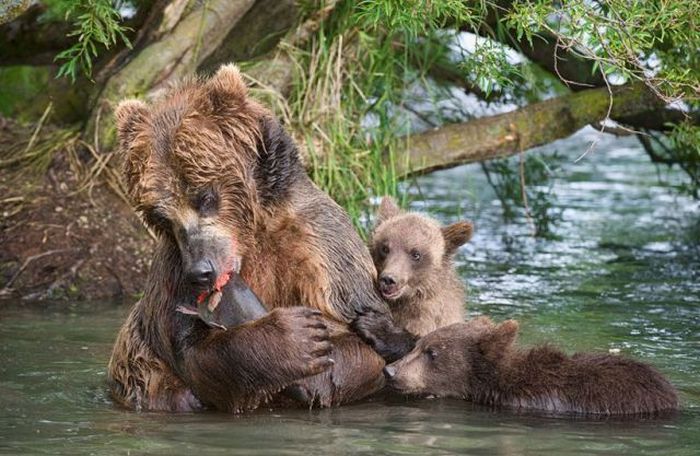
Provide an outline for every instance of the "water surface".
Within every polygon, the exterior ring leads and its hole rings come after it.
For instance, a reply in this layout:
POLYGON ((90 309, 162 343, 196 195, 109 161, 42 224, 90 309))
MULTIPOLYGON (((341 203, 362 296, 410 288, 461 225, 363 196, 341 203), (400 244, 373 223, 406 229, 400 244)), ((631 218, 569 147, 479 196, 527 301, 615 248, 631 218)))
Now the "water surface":
MULTIPOLYGON (((658 181, 656 170, 633 139, 601 138, 598 147, 580 163, 564 162, 564 171, 555 184, 562 221, 554 230, 557 240, 533 239, 525 222, 504 225, 496 198, 476 166, 466 166, 421 178, 413 208, 430 212, 448 223, 463 215, 475 221, 476 233, 473 241, 459 252, 459 270, 470 287, 469 314, 519 319, 522 343, 553 342, 568 351, 621 349, 621 353, 651 362, 670 377, 681 393, 684 410, 678 417, 660 420, 601 420, 564 418, 486 409, 455 400, 386 399, 328 410, 263 410, 243 416, 209 413, 173 415, 122 411, 109 402, 104 384, 107 359, 117 330, 129 310, 127 306, 109 303, 62 305, 4 303, 0 317, 0 454, 339 454, 346 453, 369 454, 623 454, 695 455, 700 453, 700 222, 698 204, 668 188, 678 180, 678 174, 661 170, 665 183, 658 181)), ((574 158, 586 149, 594 132, 586 131, 551 146, 574 158)))

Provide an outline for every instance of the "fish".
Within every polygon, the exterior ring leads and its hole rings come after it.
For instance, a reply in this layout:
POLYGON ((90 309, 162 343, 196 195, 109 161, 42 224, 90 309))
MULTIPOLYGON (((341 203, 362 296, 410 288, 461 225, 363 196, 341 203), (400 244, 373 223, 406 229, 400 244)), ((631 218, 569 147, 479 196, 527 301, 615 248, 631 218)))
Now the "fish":
MULTIPOLYGON (((200 294, 196 299, 196 306, 180 305, 176 307, 176 311, 188 315, 197 316, 210 327, 225 330, 260 318, 268 312, 257 296, 237 272, 231 272, 228 281, 218 280, 213 292, 200 294)), ((281 394, 293 400, 303 404, 313 405, 313 396, 302 386, 298 384, 291 384, 281 390, 281 394)))
POLYGON ((197 297, 195 305, 177 305, 176 311, 188 315, 197 316, 210 327, 225 330, 257 319, 267 314, 267 309, 238 273, 232 272, 228 280, 221 287, 217 287, 210 293, 203 293, 197 297))

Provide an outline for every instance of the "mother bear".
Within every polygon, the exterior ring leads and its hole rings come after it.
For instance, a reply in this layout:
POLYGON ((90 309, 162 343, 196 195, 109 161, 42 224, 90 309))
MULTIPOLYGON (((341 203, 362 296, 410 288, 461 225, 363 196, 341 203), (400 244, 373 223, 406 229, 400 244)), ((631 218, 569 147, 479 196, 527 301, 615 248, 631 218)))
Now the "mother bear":
POLYGON ((119 147, 124 157, 126 182, 131 203, 159 238, 143 298, 136 304, 118 334, 108 369, 110 388, 117 403, 139 410, 185 411, 206 407, 238 412, 281 398, 279 392, 291 384, 301 385, 313 400, 326 406, 358 399, 381 388, 384 361, 346 327, 362 311, 385 316, 388 311, 374 289, 375 270, 368 252, 354 230, 345 212, 311 182, 304 170, 294 144, 270 112, 248 97, 247 89, 235 65, 223 66, 209 81, 188 81, 170 90, 161 100, 150 105, 134 100, 123 101, 116 111, 119 147), (198 295, 215 290, 231 273, 239 273, 271 311, 260 319, 224 331, 210 328, 199 319, 176 312, 177 304, 193 303, 198 295))

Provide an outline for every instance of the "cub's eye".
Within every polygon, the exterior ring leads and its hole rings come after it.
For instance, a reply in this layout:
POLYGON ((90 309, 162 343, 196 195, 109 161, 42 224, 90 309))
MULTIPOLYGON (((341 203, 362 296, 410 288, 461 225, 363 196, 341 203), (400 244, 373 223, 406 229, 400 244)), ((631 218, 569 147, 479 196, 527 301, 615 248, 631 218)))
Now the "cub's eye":
POLYGON ((425 355, 429 357, 431 360, 435 360, 437 358, 438 354, 438 353, 434 348, 430 348, 425 351, 425 355))
POLYGON ((390 253, 390 249, 388 245, 387 244, 383 244, 380 248, 380 253, 384 256, 388 255, 390 253))
POLYGON ((414 249, 414 250, 411 251, 411 257, 413 260, 417 262, 420 261, 422 257, 421 253, 414 249))

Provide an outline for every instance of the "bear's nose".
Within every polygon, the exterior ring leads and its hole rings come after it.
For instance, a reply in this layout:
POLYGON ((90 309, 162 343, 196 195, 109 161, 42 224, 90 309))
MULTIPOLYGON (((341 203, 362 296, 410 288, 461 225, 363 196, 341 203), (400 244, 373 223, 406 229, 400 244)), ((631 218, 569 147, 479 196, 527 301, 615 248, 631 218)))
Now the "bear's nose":
POLYGON ((212 264, 209 260, 201 260, 194 264, 188 275, 188 280, 192 285, 200 287, 209 287, 213 285, 216 276, 214 268, 212 264))
POLYGON ((390 379, 394 377, 396 373, 396 368, 392 366, 388 365, 390 366, 385 366, 383 370, 384 376, 388 379, 390 379))
POLYGON ((394 278, 389 275, 386 275, 382 274, 379 279, 381 285, 386 286, 391 286, 396 285, 396 282, 394 278))

